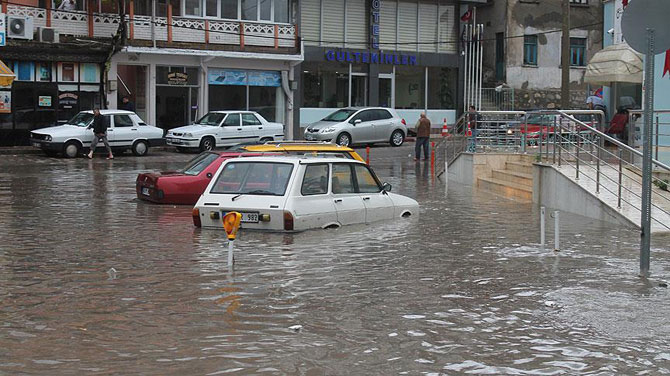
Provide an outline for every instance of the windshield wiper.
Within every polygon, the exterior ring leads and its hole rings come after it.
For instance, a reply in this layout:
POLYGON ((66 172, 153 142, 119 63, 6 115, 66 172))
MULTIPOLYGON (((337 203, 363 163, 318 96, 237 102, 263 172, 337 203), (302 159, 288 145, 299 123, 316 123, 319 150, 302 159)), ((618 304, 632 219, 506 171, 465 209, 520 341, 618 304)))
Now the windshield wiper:
POLYGON ((244 195, 251 194, 268 195, 272 195, 276 196, 279 194, 265 190, 254 190, 252 191, 246 192, 238 194, 231 199, 231 201, 234 201, 240 197, 244 195))

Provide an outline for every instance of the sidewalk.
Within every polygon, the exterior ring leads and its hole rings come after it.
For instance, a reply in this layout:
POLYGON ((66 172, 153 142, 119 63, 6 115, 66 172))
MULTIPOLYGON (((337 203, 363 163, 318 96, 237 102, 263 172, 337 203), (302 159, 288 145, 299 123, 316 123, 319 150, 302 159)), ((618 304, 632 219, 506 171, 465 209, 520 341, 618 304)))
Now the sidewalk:
MULTIPOLYGON (((30 146, 15 146, 11 147, 0 147, 0 155, 22 155, 43 154, 44 152, 40 149, 30 146)), ((151 151, 165 151, 174 150, 174 147, 162 146, 151 147, 151 151)))

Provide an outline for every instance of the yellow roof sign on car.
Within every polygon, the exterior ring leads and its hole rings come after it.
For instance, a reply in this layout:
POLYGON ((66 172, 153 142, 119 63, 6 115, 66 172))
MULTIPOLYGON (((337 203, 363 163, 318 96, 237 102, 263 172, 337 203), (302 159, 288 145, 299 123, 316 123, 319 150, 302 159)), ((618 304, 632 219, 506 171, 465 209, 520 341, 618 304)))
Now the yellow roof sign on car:
POLYGON ((333 152, 339 152, 348 154, 355 159, 361 161, 365 161, 351 148, 330 143, 314 142, 277 142, 275 143, 269 143, 258 145, 249 145, 244 147, 245 150, 252 152, 333 152))

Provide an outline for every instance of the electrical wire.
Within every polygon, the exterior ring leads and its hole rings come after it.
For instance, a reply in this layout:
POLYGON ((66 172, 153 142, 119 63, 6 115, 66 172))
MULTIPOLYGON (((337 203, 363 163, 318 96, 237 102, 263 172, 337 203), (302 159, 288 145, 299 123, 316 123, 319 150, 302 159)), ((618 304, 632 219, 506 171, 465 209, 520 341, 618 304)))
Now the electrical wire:
MULTIPOLYGON (((438 45, 457 45, 463 43, 477 42, 477 39, 472 39, 466 40, 460 39, 458 40, 451 40, 424 42, 379 42, 378 45, 401 46, 438 45)), ((367 47, 368 41, 343 41, 312 39, 301 38, 303 42, 313 43, 321 45, 325 44, 346 45, 363 45, 367 47)), ((277 40, 288 40, 293 41, 296 37, 289 37, 257 35, 249 35, 249 37, 277 40)), ((209 34, 218 34, 239 36, 240 33, 232 31, 224 31, 208 30, 209 34)), ((582 29, 604 24, 602 21, 589 24, 570 27, 570 30, 582 29)), ((172 25, 172 28, 179 28, 205 32, 204 28, 184 26, 172 25)), ((535 33, 531 35, 544 35, 562 32, 562 29, 556 29, 535 33)), ((7 1, 6 4, 38 9, 47 9, 41 7, 21 4, 7 1)), ((530 34, 505 36, 503 40, 522 38, 530 34)), ((156 26, 167 27, 166 23, 153 20, 147 22, 156 26)), ((64 13, 69 13, 81 15, 82 11, 52 10, 64 13)), ((489 42, 499 40, 495 38, 480 38, 479 42, 489 42)), ((119 15, 107 16, 103 13, 97 13, 104 17, 117 18, 119 15)), ((136 21, 128 16, 128 21, 136 21)), ((206 21, 202 19, 193 19, 197 21, 206 21)), ((231 21, 220 20, 223 22, 229 22, 231 21)), ((239 23, 244 23, 242 19, 239 23)), ((186 16, 185 19, 190 20, 186 16)))

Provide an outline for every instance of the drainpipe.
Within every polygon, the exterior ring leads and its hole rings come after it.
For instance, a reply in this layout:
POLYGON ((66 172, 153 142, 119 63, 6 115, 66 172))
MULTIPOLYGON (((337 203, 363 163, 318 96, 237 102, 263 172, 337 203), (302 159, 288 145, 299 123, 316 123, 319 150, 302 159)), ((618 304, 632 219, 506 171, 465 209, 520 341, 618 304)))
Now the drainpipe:
POLYGON ((289 62, 288 71, 282 71, 282 89, 283 89, 287 99, 287 113, 285 119, 285 131, 286 139, 291 140, 295 140, 296 134, 296 130, 293 123, 294 121, 294 91, 290 88, 289 81, 295 81, 295 67, 303 62, 304 59, 303 46, 301 42, 301 61, 293 61, 289 62))
POLYGON ((208 87, 207 72, 207 68, 205 64, 215 59, 214 55, 205 57, 204 56, 200 58, 199 66, 201 70, 202 84, 202 94, 203 92, 202 100, 198 102, 198 107, 196 113, 196 118, 204 115, 204 111, 205 105, 208 99, 208 87))

